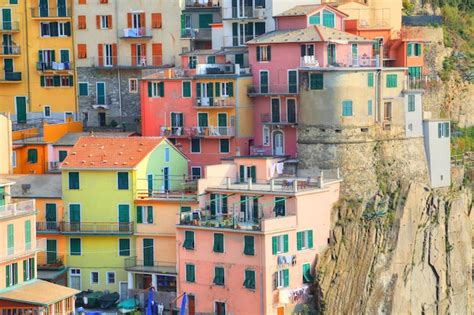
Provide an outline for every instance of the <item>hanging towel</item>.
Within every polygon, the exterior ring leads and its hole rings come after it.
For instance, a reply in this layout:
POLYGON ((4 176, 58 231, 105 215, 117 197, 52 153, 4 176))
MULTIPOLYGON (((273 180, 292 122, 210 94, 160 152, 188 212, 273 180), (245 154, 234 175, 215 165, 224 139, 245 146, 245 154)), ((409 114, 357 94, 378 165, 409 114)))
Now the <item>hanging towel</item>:
POLYGON ((281 162, 276 164, 277 173, 278 175, 282 175, 283 174, 284 164, 285 163, 281 162))
POLYGON ((271 166, 270 173, 271 171, 271 177, 274 177, 276 167, 276 163, 273 163, 271 166))

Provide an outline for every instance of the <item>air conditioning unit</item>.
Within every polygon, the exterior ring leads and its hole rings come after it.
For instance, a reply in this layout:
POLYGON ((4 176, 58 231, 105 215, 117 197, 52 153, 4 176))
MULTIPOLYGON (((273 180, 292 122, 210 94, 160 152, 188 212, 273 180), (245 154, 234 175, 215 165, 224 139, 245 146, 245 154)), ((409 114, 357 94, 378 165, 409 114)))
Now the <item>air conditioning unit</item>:
POLYGON ((254 17, 258 18, 259 19, 264 19, 265 17, 265 8, 256 8, 254 11, 254 17))

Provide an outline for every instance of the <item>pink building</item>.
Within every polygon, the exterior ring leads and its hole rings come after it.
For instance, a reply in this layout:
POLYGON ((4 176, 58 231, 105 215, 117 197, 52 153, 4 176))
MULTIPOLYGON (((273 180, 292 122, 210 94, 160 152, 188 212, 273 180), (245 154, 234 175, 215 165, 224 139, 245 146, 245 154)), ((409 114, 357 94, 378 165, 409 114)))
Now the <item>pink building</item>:
POLYGON ((324 71, 328 71, 366 67, 373 67, 377 65, 373 55, 373 41, 344 32, 344 20, 348 15, 328 5, 301 5, 275 16, 277 29, 248 42, 249 52, 249 61, 253 75, 253 82, 248 91, 250 96, 254 98, 254 109, 255 139, 254 146, 250 149, 252 154, 297 156, 297 134, 299 95, 301 86, 315 85, 315 87, 321 84, 317 79, 324 71), (313 82, 309 82, 308 69, 315 73, 313 82))
POLYGON ((180 214, 180 221, 177 227, 178 261, 178 294, 187 293, 189 314, 200 313, 231 314, 282 314, 291 312, 298 304, 305 302, 310 290, 317 255, 325 248, 329 237, 331 208, 338 199, 340 182, 337 172, 310 178, 285 178, 276 176, 281 159, 274 157, 236 157, 219 165, 206 166, 206 177, 198 182, 199 209, 180 214))
POLYGON ((142 130, 143 136, 164 136, 168 138, 190 158, 190 173, 198 178, 204 175, 203 170, 204 166, 219 163, 221 159, 242 154, 249 155, 249 142, 253 134, 252 115, 252 109, 249 98, 246 93, 246 88, 251 82, 251 77, 248 69, 241 68, 239 64, 226 63, 226 54, 221 51, 206 50, 192 52, 182 55, 183 68, 177 68, 158 71, 147 76, 141 82, 142 130))

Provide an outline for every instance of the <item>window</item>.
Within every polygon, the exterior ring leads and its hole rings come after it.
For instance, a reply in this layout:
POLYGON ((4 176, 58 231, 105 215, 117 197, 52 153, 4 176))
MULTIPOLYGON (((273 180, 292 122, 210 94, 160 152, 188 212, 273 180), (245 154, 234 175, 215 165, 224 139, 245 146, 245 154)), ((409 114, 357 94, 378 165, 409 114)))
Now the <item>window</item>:
POLYGON ((66 159, 68 152, 64 150, 59 150, 58 154, 59 156, 59 162, 63 162, 66 159))
POLYGON ((220 139, 219 142, 220 153, 229 153, 230 151, 230 143, 229 139, 220 139))
POLYGON ((190 69, 196 69, 197 60, 196 56, 189 56, 188 61, 189 70, 190 69))
POLYGON ((303 279, 303 283, 311 283, 313 282, 313 278, 311 272, 311 265, 310 263, 306 263, 302 265, 302 271, 303 279))
POLYGON ((252 236, 244 236, 244 254, 249 256, 253 256, 255 255, 254 242, 254 237, 252 236))
POLYGON ((70 172, 68 173, 69 185, 69 189, 71 190, 80 189, 80 181, 79 172, 70 172))
POLYGON ((188 250, 194 250, 194 244, 195 246, 194 237, 194 232, 192 231, 185 231, 185 239, 183 244, 183 248, 187 249, 188 250))
POLYGON ((78 55, 77 56, 78 59, 83 59, 87 58, 87 45, 85 44, 77 44, 78 55))
POLYGON ((148 82, 148 97, 164 97, 164 82, 148 82))
POLYGON ((386 77, 386 87, 389 88, 393 88, 397 87, 397 75, 395 74, 388 74, 386 77))
POLYGON ((202 175, 201 172, 201 167, 191 167, 192 180, 193 179, 200 179, 202 175))
POLYGON ((41 22, 40 25, 40 36, 43 37, 66 37, 71 36, 71 23, 69 22, 41 22))
POLYGON ((213 251, 216 253, 223 253, 224 251, 224 234, 218 233, 214 233, 214 242, 213 251))
POLYGON ((449 137, 449 123, 447 122, 443 123, 438 123, 438 138, 447 137, 449 137))
POLYGON ((209 64, 215 64, 216 62, 215 56, 207 56, 207 58, 206 63, 209 64))
POLYGON ((187 282, 194 283, 195 281, 195 265, 191 264, 186 264, 186 276, 185 274, 186 280, 187 282))
POLYGON ((310 249, 314 248, 313 247, 313 232, 312 230, 309 230, 305 231, 297 232, 297 250, 310 249))
POLYGON ((330 27, 330 28, 334 28, 335 26, 335 14, 327 10, 324 10, 323 13, 323 26, 330 27))
POLYGON ((373 87, 374 85, 374 73, 368 73, 368 87, 373 87))
POLYGON ((276 287, 278 288, 285 287, 289 287, 289 269, 280 269, 282 270, 278 270, 275 275, 276 281, 276 287))
POLYGON ((297 93, 298 87, 298 78, 297 71, 295 70, 289 70, 288 73, 288 89, 289 93, 297 93))
POLYGON ((27 162, 31 164, 36 164, 38 161, 38 153, 37 149, 36 149, 32 148, 34 149, 28 149, 27 154, 27 162))
POLYGON ((18 264, 16 263, 12 263, 14 264, 6 265, 6 286, 9 287, 14 285, 18 283, 18 264))
POLYGON ((153 206, 137 206, 137 223, 144 224, 142 223, 148 224, 152 224, 153 222, 153 206))
POLYGON ((96 17, 97 21, 97 28, 100 29, 111 29, 112 27, 112 16, 110 15, 102 15, 96 17))
POLYGON ((253 270, 247 270, 249 269, 245 270, 245 279, 243 284, 245 288, 250 289, 254 289, 256 288, 255 281, 255 271, 253 270))
POLYGON ((9 4, 18 4, 18 0, 9 0, 9 4))
POLYGON ((86 17, 85 15, 79 15, 77 16, 78 22, 78 29, 85 29, 87 28, 86 17))
POLYGON ((191 87, 191 82, 189 81, 183 81, 182 84, 182 97, 184 97, 188 98, 192 96, 191 87))
POLYGON ((272 254, 275 255, 281 253, 287 253, 288 251, 288 235, 286 234, 283 235, 275 236, 272 237, 272 254))
POLYGON ((312 25, 319 25, 320 23, 320 19, 321 13, 319 12, 315 14, 311 16, 310 16, 309 20, 309 24, 312 25))
POLYGON ((408 57, 415 56, 421 56, 422 52, 422 47, 421 43, 408 43, 407 48, 407 55, 408 57))
POLYGON ((271 61, 271 46, 257 46, 256 51, 256 57, 258 62, 265 61, 271 61))
POLYGON ((285 216, 286 208, 286 206, 285 197, 275 197, 274 200, 275 205, 274 209, 275 215, 276 217, 281 216, 285 216))
POLYGON ((81 254, 81 239, 79 238, 71 238, 70 241, 70 255, 73 256, 80 256, 81 254))
POLYGON ((16 151, 13 151, 12 154, 12 168, 16 168, 17 162, 17 155, 16 151))
POLYGON ((269 146, 270 144, 270 130, 268 126, 263 126, 262 129, 263 145, 265 146, 269 146))
POLYGON ((50 75, 46 76, 40 76, 40 86, 43 87, 68 87, 73 86, 73 76, 71 75, 50 75))
POLYGON ((33 279, 34 279, 35 266, 34 259, 35 258, 31 258, 23 260, 23 280, 26 281, 33 279))
POLYGON ((130 239, 119 239, 119 256, 130 256, 130 239))
POLYGON ((161 28, 162 26, 162 14, 160 13, 153 13, 151 14, 152 24, 152 28, 161 28))
POLYGON ((138 79, 134 78, 130 78, 129 81, 129 93, 137 93, 138 91, 138 79))
POLYGON ((415 95, 408 95, 408 112, 414 112, 415 110, 415 95))
POLYGON ((165 162, 169 162, 170 160, 170 148, 165 148, 165 162))
POLYGON ((31 222, 30 220, 26 220, 24 225, 25 235, 25 249, 27 250, 31 249, 31 222))
POLYGON ((94 271, 90 273, 91 280, 91 284, 99 284, 99 273, 94 271))
POLYGON ((51 107, 49 105, 45 105, 43 111, 44 117, 47 118, 51 117, 51 107))
POLYGON ((109 284, 115 284, 115 272, 107 272, 106 275, 106 283, 109 284))
POLYGON ((129 176, 128 172, 119 172, 117 173, 118 189, 121 190, 128 190, 129 188, 129 176))
POLYGON ((14 252, 14 225, 12 224, 8 224, 7 229, 7 251, 8 255, 12 255, 14 252))
POLYGON ((373 112, 373 102, 372 100, 368 100, 368 116, 372 116, 373 112))
POLYGON ((216 285, 218 285, 223 286, 225 282, 224 275, 224 268, 222 267, 215 267, 215 270, 213 283, 216 285))
POLYGON ((201 151, 201 144, 200 139, 191 139, 191 153, 200 153, 201 151))
POLYGON ((353 116, 352 101, 350 100, 346 100, 342 102, 342 116, 353 116))
POLYGON ((310 89, 313 90, 322 90, 324 87, 324 78, 322 73, 311 73, 310 76, 310 89))

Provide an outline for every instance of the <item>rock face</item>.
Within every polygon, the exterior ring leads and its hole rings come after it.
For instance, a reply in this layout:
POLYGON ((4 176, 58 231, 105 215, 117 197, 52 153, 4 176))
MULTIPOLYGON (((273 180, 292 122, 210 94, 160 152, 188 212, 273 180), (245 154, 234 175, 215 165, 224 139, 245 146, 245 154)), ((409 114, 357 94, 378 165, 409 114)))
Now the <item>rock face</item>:
POLYGON ((430 190, 421 184, 412 182, 393 187, 389 192, 377 194, 374 198, 367 200, 342 200, 336 210, 336 221, 332 236, 332 245, 321 258, 318 265, 320 295, 315 309, 320 313, 335 314, 472 314, 471 285, 471 197, 470 192, 463 190, 447 194, 430 190))

